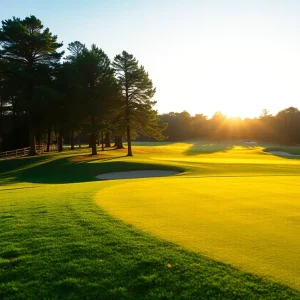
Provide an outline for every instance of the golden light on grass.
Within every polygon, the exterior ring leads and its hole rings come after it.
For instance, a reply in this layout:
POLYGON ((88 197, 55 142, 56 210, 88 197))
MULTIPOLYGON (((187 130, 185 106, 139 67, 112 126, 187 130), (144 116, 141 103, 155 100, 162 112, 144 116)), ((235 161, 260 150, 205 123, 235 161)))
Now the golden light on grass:
POLYGON ((157 157, 157 159, 198 164, 203 168, 180 177, 127 181, 122 182, 117 198, 115 187, 103 188, 96 197, 97 204, 112 215, 145 231, 159 237, 178 244, 185 248, 205 255, 212 258, 232 265, 245 271, 268 277, 289 285, 300 290, 300 258, 299 254, 300 244, 300 208, 299 161, 285 159, 262 153, 262 148, 253 148, 236 147, 226 152, 189 156, 157 157), (284 175, 288 170, 289 176, 284 175))

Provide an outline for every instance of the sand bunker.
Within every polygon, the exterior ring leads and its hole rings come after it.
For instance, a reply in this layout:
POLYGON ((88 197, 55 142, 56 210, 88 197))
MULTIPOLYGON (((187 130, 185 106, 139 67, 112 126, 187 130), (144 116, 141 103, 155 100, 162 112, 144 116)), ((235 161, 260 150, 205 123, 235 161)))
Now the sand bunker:
POLYGON ((300 157, 300 155, 297 155, 281 151, 271 151, 268 153, 275 155, 281 156, 292 157, 300 157))
POLYGON ((180 172, 168 170, 140 170, 138 171, 134 171, 116 172, 106 173, 95 176, 99 179, 113 180, 116 179, 129 179, 137 178, 158 177, 162 177, 175 175, 179 173, 180 172))

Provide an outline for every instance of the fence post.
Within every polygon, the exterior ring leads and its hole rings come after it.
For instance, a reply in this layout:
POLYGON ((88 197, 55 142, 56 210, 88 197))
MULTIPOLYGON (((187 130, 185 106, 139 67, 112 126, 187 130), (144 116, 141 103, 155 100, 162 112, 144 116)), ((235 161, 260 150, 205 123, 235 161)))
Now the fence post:
MULTIPOLYGON (((24 148, 16 149, 8 151, 0 152, 0 160, 3 159, 17 158, 17 157, 21 156, 21 157, 26 155, 29 150, 29 146, 28 148, 24 148)), ((44 146, 43 145, 38 148, 39 153, 44 150, 44 146)))

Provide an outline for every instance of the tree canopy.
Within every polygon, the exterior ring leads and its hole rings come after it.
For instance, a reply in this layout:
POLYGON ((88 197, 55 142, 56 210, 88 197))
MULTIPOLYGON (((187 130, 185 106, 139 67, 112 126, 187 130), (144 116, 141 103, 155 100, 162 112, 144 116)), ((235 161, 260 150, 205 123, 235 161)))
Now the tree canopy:
POLYGON ((156 91, 144 67, 139 65, 136 59, 125 51, 115 57, 113 64, 102 49, 93 44, 90 49, 78 40, 68 44, 68 55, 62 60, 64 52, 57 51, 63 44, 58 42, 57 36, 52 34, 48 28, 44 29, 42 22, 33 15, 22 19, 14 17, 3 21, 0 30, 0 68, 1 90, 1 125, 3 117, 6 113, 5 120, 12 114, 20 119, 20 115, 25 116, 21 123, 28 127, 28 132, 30 147, 30 155, 36 155, 36 140, 40 141, 43 136, 47 135, 48 150, 54 132, 59 145, 57 150, 62 151, 63 137, 70 136, 71 148, 74 149, 74 139, 77 134, 88 135, 93 155, 97 154, 97 148, 96 141, 105 134, 109 146, 110 132, 114 132, 119 147, 122 147, 122 137, 127 130, 128 154, 132 156, 131 143, 132 136, 143 134, 159 139, 163 138, 162 131, 166 126, 159 123, 158 113, 153 108, 156 102, 151 99, 156 91), (11 109, 4 112, 6 105, 11 109))
POLYGON ((57 43, 57 36, 53 35, 48 28, 44 29, 41 21, 34 16, 30 16, 23 19, 12 17, 14 18, 2 21, 2 27, 0 30, 0 68, 2 77, 8 76, 14 76, 14 80, 21 83, 21 92, 24 96, 21 98, 23 110, 26 112, 28 118, 30 141, 30 154, 35 156, 36 152, 35 146, 36 142, 36 131, 40 124, 44 112, 43 97, 37 97, 36 90, 47 85, 53 69, 60 60, 64 52, 57 52, 57 49, 61 47, 62 43, 57 43))
POLYGON ((157 103, 151 99, 157 90, 153 86, 152 81, 142 65, 139 65, 138 61, 133 55, 124 51, 115 57, 113 65, 119 85, 120 86, 123 98, 123 111, 126 122, 126 126, 128 149, 128 156, 132 156, 131 139, 131 134, 132 130, 137 130, 143 133, 144 135, 154 137, 158 139, 163 139, 162 131, 165 129, 166 125, 159 125, 158 122, 157 112, 152 107, 157 103))

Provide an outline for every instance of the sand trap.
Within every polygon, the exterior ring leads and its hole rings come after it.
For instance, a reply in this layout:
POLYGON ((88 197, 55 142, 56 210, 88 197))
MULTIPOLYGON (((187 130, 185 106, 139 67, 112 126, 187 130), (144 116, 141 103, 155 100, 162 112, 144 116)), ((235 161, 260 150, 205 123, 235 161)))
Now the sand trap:
POLYGON ((297 155, 281 151, 271 151, 267 153, 269 153, 275 155, 290 157, 300 157, 300 155, 297 155))
POLYGON ((113 180, 116 179, 130 179, 137 178, 158 177, 162 177, 175 175, 179 173, 180 172, 175 171, 165 170, 141 170, 137 171, 133 171, 115 172, 101 174, 95 177, 101 179, 113 180))

